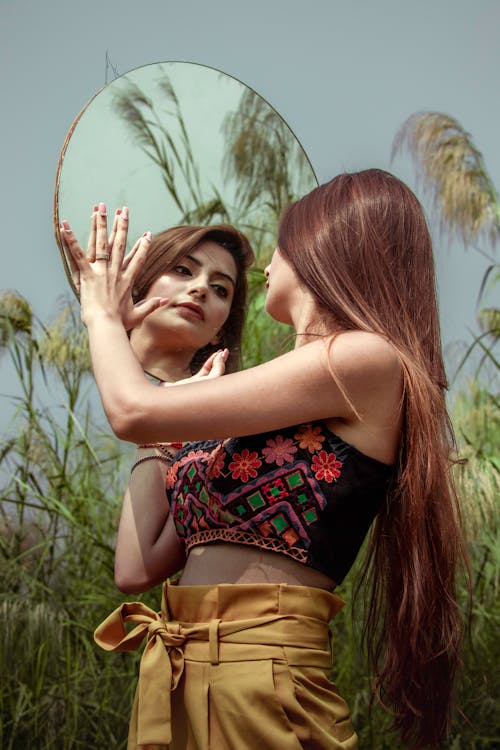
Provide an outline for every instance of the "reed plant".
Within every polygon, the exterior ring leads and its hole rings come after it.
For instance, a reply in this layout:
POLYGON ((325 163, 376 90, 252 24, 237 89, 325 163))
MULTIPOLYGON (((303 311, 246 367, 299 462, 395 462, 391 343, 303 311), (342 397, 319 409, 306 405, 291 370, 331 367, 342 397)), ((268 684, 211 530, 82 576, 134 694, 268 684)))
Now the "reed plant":
POLYGON ((70 307, 65 307, 53 324, 45 328, 33 315, 28 303, 13 292, 0 296, 0 341, 4 356, 11 358, 17 377, 20 395, 14 398, 12 420, 1 442, 0 591, 0 746, 7 750, 124 747, 131 696, 135 681, 136 659, 115 654, 110 658, 94 646, 92 634, 95 627, 121 599, 113 584, 113 541, 124 482, 125 452, 105 427, 92 414, 92 401, 96 401, 85 334, 70 307))

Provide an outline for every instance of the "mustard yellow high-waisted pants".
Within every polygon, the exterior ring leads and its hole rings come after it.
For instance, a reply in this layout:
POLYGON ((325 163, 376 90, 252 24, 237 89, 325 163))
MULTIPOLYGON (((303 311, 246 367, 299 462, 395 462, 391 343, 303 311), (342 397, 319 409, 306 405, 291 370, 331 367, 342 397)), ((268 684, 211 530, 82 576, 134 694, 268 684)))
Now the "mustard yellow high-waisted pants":
POLYGON ((328 624, 343 605, 341 598, 320 589, 284 584, 225 584, 214 586, 177 586, 167 583, 164 587, 162 611, 157 614, 141 603, 123 604, 96 629, 95 640, 106 650, 132 650, 137 648, 144 637, 148 639, 143 655, 129 733, 128 749, 161 747, 171 750, 324 750, 358 750, 357 738, 350 720, 348 707, 329 678, 331 654, 328 624), (138 623, 127 635, 124 622, 138 623))

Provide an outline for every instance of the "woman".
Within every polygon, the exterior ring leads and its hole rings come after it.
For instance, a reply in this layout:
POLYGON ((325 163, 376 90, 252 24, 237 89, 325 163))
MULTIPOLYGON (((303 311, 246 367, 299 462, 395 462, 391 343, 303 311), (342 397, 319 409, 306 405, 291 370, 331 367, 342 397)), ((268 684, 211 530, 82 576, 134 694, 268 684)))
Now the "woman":
MULTIPOLYGON (((357 748, 357 740, 345 705, 328 678, 327 623, 343 603, 331 591, 345 576, 374 517, 368 560, 372 584, 367 633, 375 690, 392 713, 403 740, 415 748, 438 743, 448 727, 453 679, 459 655, 460 616, 455 594, 455 570, 465 555, 455 495, 450 477, 450 454, 431 242, 421 207, 408 187, 381 169, 339 176, 289 207, 281 218, 277 248, 267 272, 267 311, 277 320, 296 326, 296 349, 258 367, 224 376, 157 390, 147 383, 130 350, 121 309, 127 305, 134 276, 147 254, 150 236, 145 234, 124 273, 120 273, 127 224, 120 220, 113 246, 108 250, 105 216, 97 216, 96 245, 111 252, 110 262, 90 264, 70 232, 65 239, 81 277, 82 317, 88 329, 95 374, 109 422, 117 436, 130 441, 201 440, 178 454, 166 478, 173 510, 155 538, 162 541, 162 575, 169 576, 179 567, 179 537, 189 555, 178 587, 167 586, 163 617, 155 620, 138 605, 126 605, 97 631, 97 640, 109 648, 133 648, 149 628, 130 746, 162 742, 174 748, 235 748, 266 747, 357 748), (172 702, 159 691, 155 692, 155 679, 172 685, 172 702), (123 619, 142 623, 126 637, 123 619), (113 366, 105 356, 111 341, 115 356, 113 366), (162 709, 146 715, 154 703, 162 709)), ((169 303, 158 297, 142 313, 169 303)))

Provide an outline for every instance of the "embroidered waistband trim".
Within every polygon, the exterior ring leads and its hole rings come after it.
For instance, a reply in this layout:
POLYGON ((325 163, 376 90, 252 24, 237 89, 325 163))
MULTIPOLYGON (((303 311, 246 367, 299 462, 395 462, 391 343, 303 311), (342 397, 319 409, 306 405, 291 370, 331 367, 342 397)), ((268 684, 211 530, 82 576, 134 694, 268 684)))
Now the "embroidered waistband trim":
POLYGON ((185 547, 187 552, 193 547, 213 542, 225 542, 242 544, 280 553, 285 555, 303 564, 307 563, 308 551, 300 548, 289 547, 284 541, 274 538, 267 538, 244 531, 236 529, 226 528, 220 528, 198 532, 188 537, 185 541, 185 547))

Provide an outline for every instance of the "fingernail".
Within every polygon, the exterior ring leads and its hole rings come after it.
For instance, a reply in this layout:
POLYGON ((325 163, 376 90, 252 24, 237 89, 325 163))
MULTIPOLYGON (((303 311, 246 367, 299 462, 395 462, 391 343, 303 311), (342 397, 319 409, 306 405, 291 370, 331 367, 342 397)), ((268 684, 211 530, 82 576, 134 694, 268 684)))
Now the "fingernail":
POLYGON ((99 205, 98 209, 101 216, 106 216, 106 207, 104 203, 102 201, 99 205))
POLYGON ((226 348, 222 351, 221 356, 224 361, 227 361, 229 354, 229 349, 226 348))
POLYGON ((128 220, 129 212, 128 206, 127 208, 125 205, 121 211, 121 216, 124 220, 128 220))
POLYGON ((152 233, 149 231, 143 233, 143 236, 149 243, 152 239, 152 233))
POLYGON ((71 231, 71 228, 68 222, 69 221, 63 220, 61 225, 63 229, 67 231, 71 231))
POLYGON ((97 204, 94 204, 93 207, 93 213, 97 213, 98 212, 98 208, 99 208, 97 204))
POLYGON ((115 212, 115 215, 120 216, 121 212, 121 209, 119 208, 117 208, 115 212))

